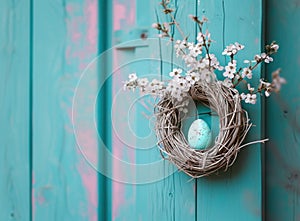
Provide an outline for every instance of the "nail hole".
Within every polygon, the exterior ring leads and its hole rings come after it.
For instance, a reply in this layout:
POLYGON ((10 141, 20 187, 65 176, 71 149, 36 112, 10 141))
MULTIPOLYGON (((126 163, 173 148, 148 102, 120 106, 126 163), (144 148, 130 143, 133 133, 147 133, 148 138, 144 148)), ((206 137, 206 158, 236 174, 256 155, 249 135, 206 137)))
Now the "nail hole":
POLYGON ((141 39, 147 39, 147 34, 146 33, 142 33, 140 36, 141 39))

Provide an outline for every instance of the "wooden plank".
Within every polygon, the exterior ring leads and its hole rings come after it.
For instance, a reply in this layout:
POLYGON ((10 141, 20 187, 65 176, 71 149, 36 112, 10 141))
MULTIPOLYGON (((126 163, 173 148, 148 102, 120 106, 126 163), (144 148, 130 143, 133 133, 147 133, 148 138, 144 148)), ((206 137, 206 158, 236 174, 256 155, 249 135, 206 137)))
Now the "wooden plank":
MULTIPOLYGON (((205 178, 201 178, 197 180, 197 220, 227 220, 236 221, 240 220, 255 221, 262 220, 262 188, 261 145, 255 145, 242 149, 235 164, 225 173, 221 172, 217 175, 205 178)), ((250 58, 261 51, 262 21, 262 4, 261 0, 247 1, 227 0, 229 1, 198 1, 198 12, 199 16, 205 15, 209 20, 208 27, 215 42, 212 48, 212 52, 219 56, 222 65, 225 65, 225 58, 221 57, 220 54, 226 45, 238 41, 247 47, 243 50, 238 57, 238 63, 243 64, 243 59, 250 58)), ((248 110, 251 120, 256 126, 252 128, 248 137, 248 141, 261 139, 261 121, 260 100, 256 105, 251 107, 246 105, 244 107, 248 110)), ((253 82, 258 82, 260 75, 260 71, 255 71, 253 82)))
MULTIPOLYGON (((166 50, 165 42, 162 41, 160 49, 158 40, 141 40, 144 32, 149 37, 157 36, 155 31, 151 30, 151 24, 156 21, 155 8, 160 15, 160 21, 167 19, 161 13, 161 7, 158 5, 159 1, 114 1, 114 7, 123 12, 118 14, 115 21, 116 40, 120 39, 127 40, 140 39, 134 43, 129 41, 130 46, 119 48, 114 57, 114 64, 118 67, 127 62, 131 62, 126 66, 121 68, 118 72, 114 73, 113 80, 113 99, 117 100, 119 104, 123 102, 124 108, 126 105, 126 98, 122 100, 118 98, 122 85, 122 81, 126 80, 129 73, 133 72, 137 72, 139 76, 149 77, 149 74, 158 78, 162 72, 167 75, 171 67, 167 62, 161 66, 160 60, 148 60, 151 59, 160 59, 160 55, 165 60, 170 61, 172 56, 172 50, 166 50), (144 46, 136 46, 144 42, 144 46)), ((112 220, 195 220, 195 204, 194 181, 190 181, 189 177, 182 173, 176 173, 161 180, 150 180, 142 185, 126 184, 116 181, 113 182, 112 192, 113 204, 113 213, 112 220)), ((149 163, 157 163, 161 161, 161 157, 157 148, 155 145, 156 141, 155 136, 151 130, 148 117, 152 115, 153 101, 142 98, 135 102, 129 115, 121 108, 117 108, 118 115, 122 115, 119 122, 119 130, 113 132, 113 143, 112 150, 114 155, 125 161, 133 163, 131 173, 136 176, 134 181, 144 180, 138 172, 139 165, 144 164, 148 165, 149 171, 142 175, 150 176, 156 173, 155 167, 149 163), (126 139, 127 143, 121 138, 132 137, 129 127, 130 125, 136 137, 132 139, 126 139)), ((193 34, 194 32, 194 25, 188 27, 188 12, 195 12, 195 4, 191 2, 178 1, 178 20, 186 30, 193 34)), ((127 172, 121 170, 117 163, 114 167, 115 174, 127 172)), ((169 166, 167 162, 156 169, 169 166)))
POLYGON ((29 118, 30 114, 29 84, 30 74, 30 0, 13 1, 7 0, 0 0, 0 68, 1 72, 0 91, 0 104, 1 108, 0 115, 0 145, 0 172, 1 176, 0 181, 0 220, 15 220, 30 221, 30 216, 30 134, 29 130, 30 126, 29 118))
MULTIPOLYGON (((98 174, 88 163, 82 155, 76 144, 72 125, 72 101, 77 84, 83 71, 91 60, 98 54, 98 1, 94 0, 66 1, 60 0, 56 1, 48 0, 43 1, 35 0, 33 7, 34 32, 33 37, 34 41, 33 50, 33 137, 33 173, 35 180, 33 184, 33 220, 94 220, 106 220, 105 214, 98 214, 98 206, 105 207, 105 199, 98 199, 98 186, 102 187, 98 182, 98 174)), ((97 163, 97 152, 91 150, 91 154, 97 163)), ((86 90, 97 88, 97 81, 91 86, 86 90)), ((86 135, 92 132, 87 128, 86 135)), ((99 33, 100 36, 106 33, 99 33)))
POLYGON ((278 221, 283 220, 300 220, 300 124, 300 113, 299 78, 298 69, 300 66, 299 60, 300 40, 299 29, 296 24, 300 17, 299 1, 288 0, 288 1, 269 0, 266 4, 266 37, 268 42, 275 40, 280 44, 280 49, 278 53, 275 57, 275 62, 267 67, 267 78, 271 79, 271 73, 278 67, 282 67, 282 74, 287 80, 287 85, 283 87, 279 95, 273 95, 270 99, 266 101, 266 135, 271 141, 267 143, 266 148, 266 220, 278 221))

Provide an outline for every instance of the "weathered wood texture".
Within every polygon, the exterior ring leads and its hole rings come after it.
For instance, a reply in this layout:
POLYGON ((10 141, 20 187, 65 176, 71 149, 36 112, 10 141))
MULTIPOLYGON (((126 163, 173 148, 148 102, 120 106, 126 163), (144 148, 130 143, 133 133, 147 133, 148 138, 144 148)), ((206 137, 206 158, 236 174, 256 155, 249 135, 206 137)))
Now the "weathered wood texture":
MULTIPOLYGON (((98 214, 98 173, 90 167, 81 154, 76 144, 72 124, 72 104, 75 88, 82 73, 88 64, 98 54, 98 35, 105 34, 98 31, 98 0, 84 0, 80 1, 70 0, 44 0, 42 1, 33 1, 33 104, 33 166, 33 219, 38 221, 69 220, 96 220, 104 214, 98 214)), ((90 85, 91 89, 97 85, 90 85)), ((101 208, 105 205, 103 201, 101 208)))
MULTIPOLYGON (((114 68, 122 67, 113 76, 113 87, 112 96, 117 104, 113 104, 113 113, 117 111, 117 115, 122 115, 121 119, 122 123, 113 133, 113 138, 112 151, 115 156, 136 165, 147 164, 149 169, 145 174, 138 174, 133 166, 131 171, 137 182, 144 179, 138 176, 150 176, 156 172, 154 167, 149 163, 156 163, 161 161, 161 157, 156 145, 156 139, 150 123, 153 118, 150 118, 153 113, 153 100, 146 97, 140 99, 133 103, 133 109, 127 111, 126 106, 128 105, 126 99, 122 100, 118 94, 122 89, 122 81, 126 80, 130 72, 137 72, 139 76, 150 76, 159 78, 163 72, 166 76, 171 70, 170 64, 158 61, 160 58, 171 61, 172 53, 171 47, 164 47, 166 42, 162 42, 160 47, 159 40, 143 39, 146 37, 156 37, 157 33, 151 29, 151 24, 157 20, 163 21, 168 18, 162 14, 158 1, 126 1, 114 0, 114 31, 115 35, 114 40, 115 43, 123 43, 127 40, 137 40, 128 43, 126 47, 117 47, 114 56, 114 68), (126 61, 130 63, 123 68, 120 64, 126 64, 126 61), (124 142, 127 136, 133 139, 124 142), (129 131, 127 127, 132 127, 133 131, 129 131), (118 108, 114 107, 118 104, 118 108)), ((116 179, 112 185, 112 211, 112 220, 195 220, 195 182, 184 174, 180 173, 175 173, 162 180, 154 182, 155 180, 150 179, 148 184, 139 185, 119 183, 116 179)), ((194 35, 195 31, 194 26, 190 21, 188 14, 195 13, 195 1, 175 1, 177 11, 177 18, 186 31, 194 35)), ((115 176, 126 171, 118 171, 119 165, 116 163, 114 171, 115 176)), ((165 168, 171 166, 166 162, 160 165, 165 168)))
POLYGON ((29 84, 30 74, 30 7, 29 0, 12 1, 10 0, 2 0, 0 3, 0 73, 1 77, 0 86, 0 220, 7 220, 30 221, 30 164, 30 135, 29 130, 30 126, 29 119, 30 107, 29 84))
MULTIPOLYGON (((168 176, 168 163, 161 164, 167 177, 159 181, 141 185, 121 182, 117 179, 110 181, 92 168, 90 164, 96 167, 104 161, 96 149, 90 150, 84 158, 76 143, 72 125, 72 101, 76 86, 84 70, 92 59, 111 45, 122 43, 128 40, 139 39, 124 47, 116 47, 106 65, 114 70, 102 93, 107 96, 104 103, 98 103, 98 120, 100 131, 108 148, 115 157, 133 164, 131 171, 121 171, 121 164, 110 165, 113 179, 124 173, 130 174, 136 183, 140 177, 137 168, 141 165, 160 161, 161 157, 155 145, 154 135, 149 128, 149 120, 143 115, 151 116, 151 100, 139 100, 132 105, 129 115, 121 109, 126 100, 117 101, 122 89, 122 81, 126 79, 129 73, 134 71, 142 75, 152 74, 157 77, 167 76, 172 67, 168 61, 176 61, 170 45, 166 47, 164 42, 149 39, 157 34, 150 26, 157 19, 161 21, 168 19, 162 14, 158 1, 146 0, 115 0, 111 2, 103 0, 26 0, 15 1, 1 0, 0 14, 1 18, 0 31, 0 63, 2 80, 0 89, 1 119, 0 130, 5 136, 0 135, 0 193, 1 201, 0 220, 31 220, 43 221, 64 220, 126 220, 208 220, 242 220, 257 221, 261 220, 261 157, 259 144, 242 150, 235 166, 227 172, 207 178, 192 180, 184 174, 177 172, 168 176), (118 114, 125 114, 114 129, 110 123, 114 116, 116 104, 121 105, 118 114), (129 145, 121 139, 131 133, 131 128, 137 137, 131 140, 129 145), (93 156, 93 162, 89 161, 88 156, 93 156), (160 57, 166 62, 159 62, 160 57), (33 40, 30 46, 30 36, 33 40), (148 141, 147 134, 151 135, 148 141)), ((206 15, 210 21, 208 27, 215 41, 212 51, 219 55, 225 45, 237 41, 248 46, 238 57, 241 62, 261 49, 262 9, 260 0, 250 1, 227 0, 225 1, 173 0, 177 18, 184 31, 190 34, 190 39, 195 39, 196 27, 190 20, 189 14, 206 15)), ((261 139, 261 113, 259 107, 260 101, 256 107, 247 107, 256 127, 252 129, 249 140, 261 139)), ((297 183, 297 173, 291 173, 287 179, 293 179, 288 187, 298 194, 297 183)), ((87 90, 97 90, 98 81, 87 86, 87 90)), ((152 175, 153 169, 150 165, 144 176, 152 175)), ((86 127, 86 137, 94 133, 86 127)), ((87 114, 93 114, 94 109, 86 108, 87 114)), ((179 37, 178 31, 174 30, 175 37, 179 37)), ((258 71, 253 81, 260 77, 258 71)), ((219 57, 224 66, 224 57, 219 57)))
POLYGON ((272 97, 266 101, 266 136, 270 138, 270 142, 266 144, 266 216, 267 220, 278 221, 284 220, 289 221, 300 221, 300 121, 300 97, 299 93, 300 87, 299 75, 300 61, 300 35, 298 22, 300 18, 300 1, 289 0, 285 1, 273 0, 268 0, 266 7, 266 38, 268 42, 275 40, 280 44, 280 49, 278 53, 275 57, 276 63, 270 65, 267 69, 267 78, 271 79, 271 74, 278 66, 282 68, 282 76, 286 78, 288 84, 283 87, 281 93, 272 97))
MULTIPOLYGON (((262 220, 262 197, 261 149, 261 145, 253 145, 241 150, 237 160, 233 166, 229 171, 203 179, 198 179, 197 184, 197 220, 201 221, 206 220, 227 220, 234 221, 245 220, 249 221, 262 220)), ((242 65, 244 59, 251 58, 257 53, 261 51, 262 21, 262 1, 258 0, 252 1, 240 1, 236 0, 220 1, 198 1, 198 15, 205 15, 210 20, 208 27, 212 34, 212 38, 216 41, 212 49, 218 56, 225 46, 236 41, 246 46, 244 50, 238 55, 237 59, 242 65)), ((257 126, 252 128, 247 139, 249 141, 261 139, 261 111, 260 107, 261 101, 259 100, 255 106, 243 106, 248 110, 251 121, 257 126)), ((253 83, 258 83, 260 76, 260 69, 254 72, 253 83)), ((225 63, 224 59, 220 57, 220 61, 224 65, 225 63)))
MULTIPOLYGON (((178 220, 183 220, 187 213, 190 215, 190 219, 201 220, 238 220, 242 219, 251 220, 262 220, 262 205, 261 196, 262 192, 261 173, 261 152, 260 145, 256 145, 249 149, 243 150, 236 165, 229 172, 208 178, 200 179, 197 182, 197 187, 195 193, 191 193, 181 190, 191 197, 195 194, 195 204, 184 201, 185 197, 176 199, 181 188, 186 188, 190 191, 193 187, 187 187, 196 181, 191 181, 182 185, 180 181, 186 179, 183 174, 175 174, 168 178, 162 183, 149 184, 145 187, 135 187, 135 191, 132 191, 132 187, 124 185, 122 194, 128 197, 132 197, 132 193, 137 195, 133 199, 131 207, 125 204, 118 207, 118 216, 120 220, 126 220, 126 217, 134 218, 153 217, 164 217, 165 220, 173 219, 178 220), (153 193, 160 193, 164 200, 162 205, 160 199, 153 198, 153 193), (164 211, 156 210, 159 206, 164 206, 164 211), (186 204, 190 206, 190 213, 185 209, 186 204), (152 199, 150 201, 144 202, 146 198, 152 199), (178 216, 178 211, 182 212, 182 216, 178 216), (144 193, 140 195, 135 193, 140 192, 144 193), (171 216, 173 209, 175 215, 171 216), (169 199, 173 196, 175 199, 169 199), (148 197, 144 196, 149 193, 148 197), (228 202, 224 203, 227 198, 228 202), (197 210, 193 209, 194 205, 197 210), (125 194, 127 190, 129 194, 125 194), (154 207, 155 200, 157 202, 154 207)), ((206 2, 194 1, 177 1, 177 17, 185 32, 195 33, 194 27, 189 20, 188 15, 198 13, 198 15, 205 15, 210 19, 209 28, 217 42, 213 49, 217 53, 221 52, 226 44, 238 41, 247 45, 247 49, 240 54, 239 61, 241 62, 246 58, 260 51, 261 47, 262 13, 262 5, 261 1, 244 2, 234 1, 223 2, 215 1, 206 2), (237 6, 250 12, 243 14, 243 10, 239 11, 234 10, 237 6)), ((252 120, 257 126, 252 130, 248 140, 261 139, 261 134, 260 123, 261 119, 260 110, 260 100, 256 107, 248 107, 252 120)), ((124 59, 132 58, 130 59, 144 58, 149 51, 157 49, 136 49, 132 47, 130 52, 126 51, 118 52, 124 55, 118 55, 124 59)), ((140 62, 140 64, 132 64, 125 72, 135 71, 139 73, 146 74, 149 69, 146 63, 140 62)), ((137 117, 137 122, 136 128, 140 131, 145 131, 148 125, 141 117, 137 117)), ((166 64, 162 66, 162 73, 167 75, 171 67, 166 64)), ((164 46, 161 52, 164 60, 169 52, 164 46)), ((148 12, 136 6, 136 10, 143 11, 143 18, 151 18, 151 16, 145 16, 148 12)), ((257 82, 260 77, 260 71, 256 71, 256 77, 252 80, 257 82)), ((133 25, 139 25, 137 16, 136 23, 131 24, 132 28, 137 28, 133 25)), ((134 156, 141 161, 141 155, 137 154, 134 156)), ((159 16, 162 21, 166 18, 163 16, 159 16)), ((129 8, 134 11, 134 6, 129 8)), ((150 73, 154 72, 150 68, 150 73)), ((119 90, 120 85, 116 87, 119 90)), ((141 110, 136 112, 140 114, 141 110)), ((151 24, 151 20, 147 22, 151 24)), ((178 37, 177 33, 174 34, 178 37)))

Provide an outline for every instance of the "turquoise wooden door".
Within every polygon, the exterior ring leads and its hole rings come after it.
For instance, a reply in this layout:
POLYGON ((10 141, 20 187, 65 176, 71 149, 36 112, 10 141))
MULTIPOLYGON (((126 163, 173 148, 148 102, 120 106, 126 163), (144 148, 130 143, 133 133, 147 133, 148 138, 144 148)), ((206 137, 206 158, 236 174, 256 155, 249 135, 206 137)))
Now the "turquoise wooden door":
MULTIPOLYGON (((266 144, 266 168, 265 172, 266 180, 266 219, 275 221, 284 220, 300 220, 300 202, 299 198, 300 190, 300 178, 299 174, 300 170, 300 147, 299 143, 300 135, 300 102, 299 89, 300 81, 298 69, 299 67, 299 55, 300 39, 299 30, 297 27, 297 22, 300 16, 299 1, 283 1, 274 0, 268 1, 267 14, 267 23, 266 36, 267 40, 274 39, 282 44, 280 51, 276 58, 278 62, 285 74, 288 84, 284 88, 280 95, 274 96, 271 100, 266 103, 266 136, 270 138, 270 142, 266 144)), ((273 65, 267 69, 267 77, 271 78, 271 73, 273 69, 273 65)))
MULTIPOLYGON (((289 83, 289 87, 267 104, 260 100, 255 107, 246 106, 256 127, 251 130, 248 140, 255 140, 266 136, 272 139, 265 152, 262 146, 255 145, 242 150, 235 165, 226 172, 206 178, 192 179, 182 172, 174 171, 172 166, 161 159, 151 127, 151 106, 154 101, 147 97, 130 100, 139 94, 129 95, 122 91, 122 82, 131 71, 143 75, 165 76, 172 68, 171 62, 176 60, 172 50, 156 38, 157 34, 151 27, 152 22, 165 20, 157 0, 114 0, 110 1, 102 0, 0 0, 0 74, 2 78, 0 85, 0 220, 36 221, 117 220, 209 221, 224 220, 232 221, 285 220, 299 220, 299 149, 298 145, 299 131, 299 97, 297 91, 299 77, 294 76, 299 56, 296 48, 300 36, 293 22, 299 17, 299 9, 296 1, 226 0, 222 1, 173 0, 177 19, 186 33, 196 37, 196 28, 189 19, 188 14, 209 17, 208 27, 215 41, 212 50, 218 55, 227 44, 237 41, 248 46, 238 60, 254 56, 266 41, 277 40, 283 48, 277 57, 289 83), (81 87, 85 75, 98 73, 81 87), (77 113, 84 113, 81 124, 77 125, 77 113), (77 100, 80 89, 89 95, 77 100), (86 118, 94 120, 96 126, 84 123, 86 118), (104 155, 103 144, 111 155, 104 155), (289 54, 294 59, 288 59, 285 54, 289 54), (90 99, 97 94, 96 100, 90 99), (94 105, 90 106, 90 101, 94 101, 94 105), (283 132, 286 136, 277 136, 283 132), (290 34, 282 35, 282 31, 290 34)), ((258 80, 265 70, 258 70, 254 80, 258 80)), ((226 58, 220 57, 221 64, 225 64, 226 58)), ((266 69, 267 76, 272 70, 266 69)), ((175 29, 173 35, 179 37, 175 29)))

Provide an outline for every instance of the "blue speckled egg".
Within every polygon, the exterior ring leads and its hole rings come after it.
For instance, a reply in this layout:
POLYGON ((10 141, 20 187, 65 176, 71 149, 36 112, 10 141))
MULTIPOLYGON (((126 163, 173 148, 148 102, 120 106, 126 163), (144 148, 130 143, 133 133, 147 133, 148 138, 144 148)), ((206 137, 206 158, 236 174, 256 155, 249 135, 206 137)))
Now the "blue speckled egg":
POLYGON ((208 125, 205 121, 201 119, 196 119, 191 125, 188 132, 188 141, 191 146, 196 149, 204 149, 210 146, 210 145, 212 141, 212 134, 210 129, 208 125))

